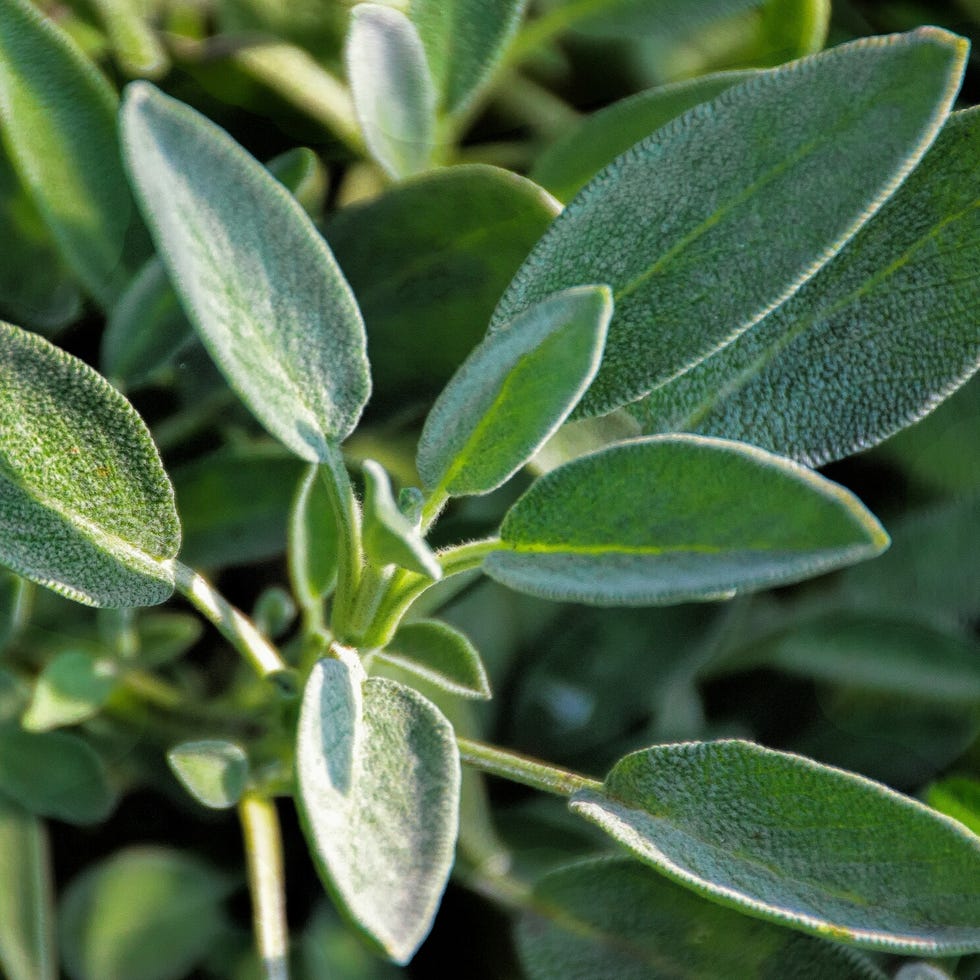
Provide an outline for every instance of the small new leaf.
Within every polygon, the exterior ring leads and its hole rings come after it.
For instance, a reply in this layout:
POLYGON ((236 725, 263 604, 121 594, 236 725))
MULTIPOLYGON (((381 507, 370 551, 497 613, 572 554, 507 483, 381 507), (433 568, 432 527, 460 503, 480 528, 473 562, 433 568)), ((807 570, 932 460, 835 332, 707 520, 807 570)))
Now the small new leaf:
POLYGON ((239 745, 223 740, 202 740, 180 743, 167 753, 167 760, 171 769, 189 793, 203 805, 213 809, 225 809, 235 806, 240 799, 249 777, 250 768, 247 755, 239 745))
POLYGON ((78 723, 94 716, 106 702, 116 685, 116 668, 111 662, 98 659, 83 651, 66 651, 55 656, 43 669, 36 680, 32 698, 22 720, 23 727, 30 731, 45 731, 78 723))

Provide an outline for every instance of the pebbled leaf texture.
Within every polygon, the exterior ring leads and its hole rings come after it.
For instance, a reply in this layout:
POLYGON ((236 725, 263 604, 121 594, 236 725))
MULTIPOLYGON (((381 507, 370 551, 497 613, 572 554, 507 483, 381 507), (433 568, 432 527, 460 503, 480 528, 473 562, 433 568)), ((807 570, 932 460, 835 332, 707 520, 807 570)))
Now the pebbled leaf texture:
POLYGON ((628 408, 647 432, 684 430, 745 440, 816 467, 877 444, 923 416, 968 379, 980 365, 980 341, 975 304, 980 260, 980 195, 976 178, 980 141, 980 109, 953 113, 930 152, 888 203, 848 246, 792 297, 744 335, 679 378, 628 408))
POLYGON ((91 368, 40 338, 11 325, 0 323, 0 560, 21 575, 85 604, 105 606, 151 605, 165 601, 173 592, 173 576, 169 561, 179 552, 180 531, 172 489, 147 428, 129 403, 91 368))
POLYGON ((162 94, 147 82, 128 85, 121 116, 125 157, 139 200, 168 271, 188 315, 229 383, 268 431, 304 460, 320 461, 353 430, 371 390, 363 324, 353 296, 330 251, 301 207, 281 184, 219 128, 192 109, 162 94))
POLYGON ((606 282, 612 287, 616 308, 601 369, 575 414, 599 415, 634 400, 683 373, 754 325, 818 271, 891 195, 933 141, 949 111, 961 77, 968 43, 937 28, 922 28, 908 34, 857 41, 762 74, 694 108, 634 147, 595 177, 566 208, 530 254, 501 299, 490 323, 495 331, 541 297, 580 282, 606 282))
POLYGON ((569 801, 573 811, 597 824, 641 859, 679 883, 720 903, 766 919, 849 944, 907 954, 950 955, 980 950, 980 839, 953 820, 870 780, 801 757, 736 740, 659 746, 630 754, 616 763, 600 790, 582 790, 569 801))
POLYGON ((791 462, 744 444, 687 435, 630 440, 573 461, 540 478, 511 508, 501 526, 501 548, 485 559, 484 572, 511 588, 550 599, 606 605, 644 605, 726 597, 735 592, 796 581, 876 555, 886 547, 889 539, 876 520, 850 492, 791 462))

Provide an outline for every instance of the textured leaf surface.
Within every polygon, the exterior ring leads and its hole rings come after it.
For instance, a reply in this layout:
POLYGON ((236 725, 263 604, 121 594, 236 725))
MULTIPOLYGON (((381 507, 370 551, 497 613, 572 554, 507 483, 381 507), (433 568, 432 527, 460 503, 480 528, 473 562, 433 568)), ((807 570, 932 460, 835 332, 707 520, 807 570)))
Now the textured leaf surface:
POLYGON ((131 83, 121 112, 125 153, 140 203, 185 309, 230 384, 265 427, 297 455, 314 462, 329 453, 328 443, 340 442, 354 429, 370 390, 363 326, 354 298, 325 242, 294 198, 229 136, 192 109, 164 95, 147 83, 131 83))
POLYGON ((707 902, 626 858, 585 861, 548 874, 534 886, 532 911, 522 914, 517 933, 519 952, 532 980, 705 980, 711 976, 728 980, 884 980, 886 975, 858 954, 707 902))
POLYGON ((1 0, 0 5, 0 119, 16 167, 70 267, 87 290, 103 306, 111 305, 125 283, 149 254, 149 244, 130 195, 121 164, 115 122, 117 98, 109 84, 68 36, 25 0, 1 0))
POLYGON ((46 665, 37 678, 32 698, 23 718, 23 728, 32 731, 44 731, 81 722, 96 715, 108 698, 116 684, 116 671, 112 662, 97 659, 85 652, 76 650, 59 653, 46 665))
POLYGON ((236 805, 244 791, 249 774, 249 762, 244 750, 237 744, 223 740, 214 739, 180 743, 167 752, 167 760, 172 770, 190 794, 204 806, 215 809, 226 809, 236 805))
POLYGON ((326 235, 361 305, 368 331, 370 360, 381 398, 392 398, 406 386, 435 394, 483 336, 494 306, 521 262, 558 212, 557 202, 535 184, 505 170, 483 165, 465 165, 439 170, 396 187, 369 203, 343 209, 329 223, 326 235))
POLYGON ((222 904, 230 889, 228 879, 191 855, 167 848, 127 848, 79 875, 69 884, 61 904, 59 929, 65 965, 72 980, 182 980, 207 954, 225 926, 222 904))
POLYGON ((426 679, 436 686, 465 697, 487 699, 491 697, 487 674, 476 648, 463 633, 446 623, 435 620, 419 620, 401 625, 388 647, 376 655, 426 679))
POLYGON ((614 765, 601 790, 579 792, 570 800, 571 809, 597 824, 641 859, 675 880, 723 904, 806 931, 853 944, 896 952, 950 955, 980 949, 980 838, 921 804, 866 779, 795 756, 739 741, 659 746, 633 753, 614 765))
POLYGON ((579 193, 536 246, 501 299, 490 326, 496 330, 536 300, 556 290, 582 282, 606 282, 613 288, 616 309, 601 371, 580 406, 579 414, 600 414, 635 399, 675 377, 738 336, 791 294, 839 249, 887 198, 932 142, 948 112, 962 72, 966 42, 938 29, 924 28, 908 34, 855 42, 758 76, 689 111, 615 161, 579 193))
POLYGON ((313 669, 304 694, 297 742, 298 803, 308 841, 322 877, 348 916, 396 962, 407 962, 428 933, 452 866, 457 831, 460 769, 452 728, 439 712, 418 693, 395 682, 381 679, 362 681, 342 662, 323 660, 313 669))
POLYGON ((0 797, 0 881, 4 882, 0 894, 0 965, 7 980, 58 980, 58 960, 54 937, 53 883, 47 834, 43 823, 14 803, 0 797))
POLYGON ((129 403, 92 369, 34 335, 0 322, 0 559, 20 575, 91 605, 126 606, 149 605, 165 601, 174 590, 168 559, 175 557, 181 540, 172 490, 147 429, 129 403))
POLYGON ((509 511, 501 527, 502 549, 487 557, 483 570, 507 586, 547 598, 611 605, 638 605, 718 597, 722 594, 795 581, 878 554, 889 541, 878 523, 848 491, 788 461, 743 444, 678 436, 637 440, 617 445, 565 465, 539 479, 509 511))
POLYGON ((413 21, 396 9, 372 3, 360 3, 353 9, 346 51, 347 72, 355 108, 367 146, 375 160, 395 179, 403 178, 424 170, 429 163, 435 144, 435 121, 436 91, 427 61, 425 48, 413 21))
POLYGON ((980 151, 980 109, 953 114, 927 156, 888 203, 839 255, 788 301, 730 345, 629 409, 648 432, 686 430, 748 441, 815 466, 874 445, 925 414, 974 372, 980 362, 980 344, 975 307, 980 259, 980 194, 976 179, 976 161, 980 151))
POLYGON ((568 201, 600 171, 629 149, 692 107, 713 99, 723 91, 754 76, 754 71, 733 71, 708 75, 640 92, 589 115, 545 150, 536 160, 530 177, 562 201, 568 201))
POLYGON ((529 308, 505 329, 489 335, 464 363, 429 412, 420 440, 416 465, 425 486, 452 495, 483 494, 501 485, 532 457, 570 413, 597 371, 613 306, 606 286, 584 286, 559 293, 529 308))
POLYGON ((409 15, 417 27, 442 106, 448 113, 464 109, 480 86, 488 77, 520 23, 526 0, 411 0, 409 15))
POLYGON ((57 732, 32 733, 12 726, 0 728, 0 793, 14 800, 30 812, 84 826, 102 821, 109 815, 116 801, 103 761, 86 742, 72 734, 57 732))

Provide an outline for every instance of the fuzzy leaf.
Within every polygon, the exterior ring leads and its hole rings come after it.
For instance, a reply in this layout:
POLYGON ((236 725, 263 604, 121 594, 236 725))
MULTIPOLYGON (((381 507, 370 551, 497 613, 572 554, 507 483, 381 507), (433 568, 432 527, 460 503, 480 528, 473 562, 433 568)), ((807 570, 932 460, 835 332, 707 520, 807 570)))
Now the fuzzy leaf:
POLYGON ((960 825, 918 803, 870 780, 796 756, 739 741, 658 746, 627 755, 614 766, 600 790, 581 790, 569 801, 573 811, 597 824, 637 856, 672 879, 720 903, 804 931, 860 946, 910 954, 951 955, 980 949, 980 839, 960 825))
POLYGON ((571 977, 628 980, 704 980, 709 977, 730 980, 885 980, 885 975, 861 955, 827 942, 799 934, 712 904, 675 885, 632 860, 617 858, 585 861, 553 871, 535 884, 531 909, 518 920, 518 950, 532 980, 566 980, 571 977))
POLYGON ((490 326, 497 330, 531 304, 554 291, 581 282, 606 282, 612 287, 616 306, 602 367, 576 414, 601 414, 633 400, 684 372, 758 322, 826 263, 890 195, 931 144, 948 113, 962 73, 967 42, 938 29, 923 28, 908 34, 858 41, 760 75, 691 110, 617 159, 578 194, 533 250, 500 301, 490 326))
POLYGON ((412 21, 398 10, 373 3, 360 3, 354 7, 346 50, 347 71, 355 108, 366 143, 372 155, 390 176, 399 179, 421 172, 428 166, 435 144, 435 115, 436 93, 422 41, 412 21))
POLYGON ((447 623, 435 620, 419 620, 401 625, 390 644, 375 656, 395 664, 454 694, 470 698, 489 699, 491 695, 486 671, 477 650, 465 635, 447 623))
POLYGON ((151 251, 127 186, 120 159, 116 125, 117 98, 113 89, 77 46, 60 28, 25 0, 0 0, 0 120, 16 167, 67 262, 87 291, 103 306, 111 306, 126 282, 151 251))
POLYGON ((57 655, 46 665, 37 678, 31 701, 23 717, 23 726, 26 730, 38 732, 75 724, 93 717, 107 701, 116 684, 116 670, 112 662, 97 659, 80 650, 68 650, 57 655))
POLYGON ((0 560, 21 575, 86 604, 110 606, 151 605, 165 601, 173 592, 173 575, 169 560, 176 556, 181 538, 171 487, 145 425, 128 402, 91 368, 36 336, 0 322, 0 560))
POLYGON ((313 668, 304 694, 297 741, 298 805, 305 833, 322 878, 348 917, 396 962, 407 963, 429 931, 451 869, 457 832, 460 775, 459 760, 451 725, 423 696, 396 682, 380 679, 360 680, 344 662, 323 660, 313 668))
POLYGON ((302 208, 275 179, 224 132, 195 111, 164 95, 146 82, 129 85, 122 111, 124 150, 137 195, 186 312, 230 384, 266 428, 296 454, 309 461, 321 460, 354 429, 370 390, 363 326, 354 298, 333 257, 302 208))
POLYGON ((179 743, 167 753, 167 760, 172 770, 188 792, 204 806, 214 809, 227 809, 237 804, 245 788, 249 775, 249 763, 246 753, 239 745, 223 740, 203 740, 179 743))
POLYGON ((325 483, 319 477, 319 467, 311 466, 300 482, 289 520, 288 558, 291 582, 295 596, 305 598, 312 606, 332 592, 337 579, 338 567, 339 532, 325 483))
POLYGON ((606 605, 638 605, 710 599, 740 591, 796 581, 876 555, 887 546, 888 537, 872 515, 848 491, 791 462, 743 444, 677 435, 625 442, 569 463, 539 479, 509 511, 501 527, 502 549, 491 553, 483 565, 487 575, 513 588, 546 598, 606 605))
POLYGON ((980 145, 980 109, 954 113, 922 163, 868 225, 796 295, 729 346, 628 409, 647 431, 690 431, 748 441, 815 467, 874 445, 929 412, 980 366, 980 344, 974 307, 977 265, 980 260, 980 197, 975 178, 980 145))
POLYGON ((417 466, 425 487, 454 496, 487 493, 505 482, 536 453, 570 413, 597 371, 613 306, 606 286, 583 286, 560 293, 532 306, 504 329, 488 336, 463 364, 430 411, 420 439, 417 466))
POLYGON ((447 112, 459 112, 464 110, 490 75, 519 25, 527 0, 411 0, 408 13, 418 29, 436 89, 440 94, 441 107, 447 112))

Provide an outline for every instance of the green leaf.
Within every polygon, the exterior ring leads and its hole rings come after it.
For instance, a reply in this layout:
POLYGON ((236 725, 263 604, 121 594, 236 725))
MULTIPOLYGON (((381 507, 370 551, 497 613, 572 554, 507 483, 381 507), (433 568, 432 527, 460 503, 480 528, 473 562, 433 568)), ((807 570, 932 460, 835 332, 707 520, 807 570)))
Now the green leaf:
POLYGON ((145 425, 128 402, 91 368, 36 336, 0 322, 0 560, 21 575, 85 604, 111 606, 151 605, 165 601, 173 592, 172 560, 180 547, 180 531, 171 487, 145 425))
POLYGON ((289 521, 288 538, 288 553, 290 580, 295 594, 314 605, 332 592, 337 580, 338 568, 339 531, 325 483, 319 477, 319 466, 311 465, 300 482, 289 521))
POLYGON ((464 111, 491 75, 518 27, 526 5, 526 0, 411 0, 408 13, 418 29, 435 87, 440 94, 441 108, 447 113, 464 111))
POLYGON ((363 515, 363 542, 365 554, 370 562, 381 567, 391 563, 437 580, 442 576, 441 566, 421 536, 417 527, 402 514, 394 498, 388 476, 382 466, 373 460, 364 460, 362 466, 365 483, 365 495, 363 515))
POLYGON ((451 693, 470 698, 489 699, 491 695, 488 678, 478 652, 466 635, 446 623, 434 620, 419 620, 401 625, 390 644, 375 655, 425 679, 451 693))
POLYGON ((531 908, 518 921, 517 944, 531 980, 563 980, 568 977, 613 978, 620 980, 700 980, 711 977, 733 980, 885 980, 885 974, 857 953, 713 905, 629 860, 620 858, 583 861, 548 874, 534 885, 531 908))
POLYGON ((563 201, 569 201, 596 174, 633 146, 694 106, 713 99, 722 92, 755 76, 755 71, 733 71, 713 74, 639 92, 587 116, 577 125, 565 132, 538 157, 531 172, 532 179, 563 201))
POLYGON ((0 794, 10 797, 30 812, 85 826, 103 821, 115 806, 116 798, 102 760, 87 743, 75 735, 61 732, 27 732, 12 726, 0 727, 0 794))
POLYGON ((169 59, 156 34, 146 21, 146 5, 138 0, 91 0, 98 13, 116 57, 124 71, 130 76, 158 77, 166 72, 169 66, 169 59))
POLYGON ((80 650, 70 650, 59 654, 48 663, 37 677, 31 701, 23 717, 23 727, 29 731, 41 732, 78 723, 96 715, 108 699, 116 684, 117 670, 110 661, 97 659, 80 650))
POLYGON ((151 252, 124 177, 116 132, 117 95, 78 47, 59 27, 24 0, 0 0, 0 119, 14 164, 51 232, 66 261, 86 290, 103 306, 111 306, 124 284, 151 252))
POLYGON ((926 802, 935 809, 959 821, 976 834, 980 834, 980 781, 967 777, 950 777, 929 786, 925 794, 926 802))
POLYGON ((408 962, 429 931, 450 872, 457 832, 460 773, 458 755, 451 725, 423 696, 395 682, 381 679, 360 680, 344 662, 323 660, 313 668, 304 695, 297 741, 298 806, 304 829, 321 876, 347 916, 396 962, 408 962))
POLYGON ((736 740, 660 746, 629 754, 615 765, 600 790, 581 790, 569 801, 573 811, 595 823, 647 863, 679 883, 725 905, 804 931, 860 946, 910 954, 952 955, 980 949, 980 839, 958 824, 878 783, 799 757, 736 740))
POLYGON ((887 546, 888 537, 874 518, 850 492, 789 461, 743 444, 686 435, 635 440, 618 444, 560 467, 538 480, 509 511, 501 527, 502 549, 488 555, 484 572, 509 587, 546 598, 604 605, 641 605, 717 598, 735 592, 797 581, 878 554, 887 546))
POLYGON ((201 804, 212 809, 224 809, 234 807, 238 802, 246 786, 250 771, 248 757, 239 745, 223 740, 203 740, 179 743, 167 753, 167 760, 172 770, 188 792, 201 804))
POLYGON ((573 409, 597 371, 613 306, 606 286, 583 286, 557 294, 534 305, 501 330, 489 335, 464 362, 428 414, 419 444, 417 466, 424 485, 432 491, 456 496, 487 493, 507 481, 537 452, 573 409))
POLYGON ((435 120, 436 92, 422 40, 412 21, 398 10, 375 3, 359 3, 353 8, 346 50, 347 72, 355 108, 366 143, 373 157, 392 178, 399 179, 421 172, 429 166, 435 147, 435 120))
POLYGON ((697 4, 686 0, 559 0, 562 19, 577 28, 586 30, 593 36, 615 38, 633 38, 647 34, 668 38, 688 35, 710 23, 760 6, 764 0, 698 0, 697 4))
POLYGON ((0 881, 4 882, 0 894, 0 965, 7 980, 58 980, 58 960, 54 934, 54 891, 48 839, 44 824, 15 804, 0 797, 0 881))
POLYGON ((354 429, 370 390, 363 325, 354 299, 329 249, 295 199, 229 136, 196 112, 164 95, 146 82, 129 85, 122 111, 124 149, 137 194, 171 278, 194 325, 231 385, 264 426, 296 454, 309 461, 321 460, 354 429))
POLYGON ((691 110, 616 160, 579 193, 532 251, 501 300, 490 324, 496 330, 531 304, 554 291, 583 282, 609 282, 616 306, 603 364, 576 414, 601 414, 637 398, 687 370, 735 338, 787 298, 835 254, 898 186, 932 142, 946 117, 960 80, 966 42, 936 28, 923 28, 909 34, 858 41, 760 75, 691 110))
POLYGON ((69 884, 61 903, 59 929, 65 965, 72 980, 182 980, 203 959, 224 928, 223 900, 230 890, 228 879, 190 854, 166 848, 132 847, 118 851, 106 860, 86 870, 69 884))
POLYGON ((188 651, 200 638, 203 632, 203 624, 198 616, 184 613, 167 612, 163 613, 150 613, 140 616, 137 625, 139 649, 138 656, 141 664, 148 667, 157 667, 173 661, 188 651))
POLYGON ((953 114, 931 150, 892 198, 850 244, 782 306, 734 342, 682 376, 629 408, 647 432, 684 430, 743 440, 816 466, 875 445, 931 410, 980 367, 980 346, 972 307, 975 291, 973 272, 980 257, 980 197, 974 177, 980 146, 980 109, 953 114))
POLYGON ((396 187, 369 203, 345 208, 333 217, 327 228, 328 239, 361 305, 368 329, 370 358, 380 397, 409 387, 423 395, 438 392, 481 338, 498 298, 526 255, 557 214, 558 203, 536 185, 507 171, 484 165, 464 165, 433 172, 396 187))

